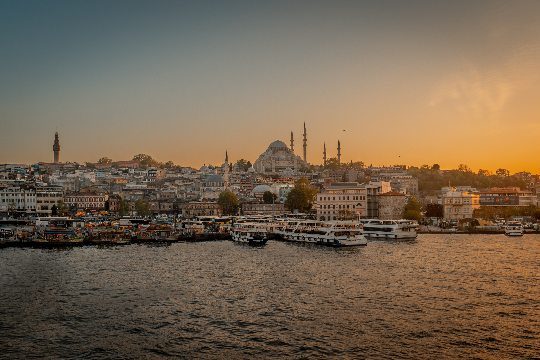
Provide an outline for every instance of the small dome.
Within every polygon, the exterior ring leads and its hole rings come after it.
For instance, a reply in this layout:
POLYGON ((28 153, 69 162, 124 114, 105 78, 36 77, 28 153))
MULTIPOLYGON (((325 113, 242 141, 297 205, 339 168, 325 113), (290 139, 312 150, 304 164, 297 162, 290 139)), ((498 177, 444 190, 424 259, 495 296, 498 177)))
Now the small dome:
POLYGON ((262 185, 256 185, 252 192, 254 194, 267 192, 265 191, 271 191, 271 187, 270 186, 265 184, 260 184, 262 185))
POLYGON ((222 176, 220 175, 214 174, 206 177, 205 182, 222 182, 224 181, 222 176))

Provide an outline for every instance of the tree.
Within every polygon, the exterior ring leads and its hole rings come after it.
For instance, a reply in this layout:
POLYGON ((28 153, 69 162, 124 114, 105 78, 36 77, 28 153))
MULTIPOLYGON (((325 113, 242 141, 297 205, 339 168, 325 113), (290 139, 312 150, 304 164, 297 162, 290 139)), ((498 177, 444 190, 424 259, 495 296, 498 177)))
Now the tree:
POLYGON ((105 165, 110 164, 112 163, 112 159, 111 159, 107 157, 103 157, 99 159, 97 163, 100 164, 101 164, 105 165))
POLYGON ((309 181, 305 178, 300 178, 302 179, 297 180, 293 189, 288 193, 285 205, 290 211, 308 212, 311 209, 317 193, 317 189, 310 185, 309 181))
POLYGON ((472 172, 470 168, 465 164, 459 164, 458 169, 458 171, 470 173, 468 172, 472 172))
POLYGON ((129 210, 129 205, 128 201, 121 199, 119 203, 119 213, 122 217, 123 216, 128 214, 130 209, 129 210))
POLYGON ((271 204, 274 203, 277 197, 275 194, 270 191, 265 191, 263 194, 263 202, 267 204, 271 204))
POLYGON ((234 215, 237 213, 239 206, 239 201, 236 195, 232 191, 228 190, 223 190, 225 191, 221 192, 218 198, 218 203, 224 215, 234 215))
POLYGON ((440 204, 435 204, 431 203, 426 205, 426 209, 425 216, 427 217, 431 217, 442 218, 443 216, 443 206, 440 204))
POLYGON ((133 157, 133 161, 135 161, 139 163, 142 166, 146 167, 157 166, 159 163, 150 156, 145 154, 138 154, 133 157))
POLYGON ((479 169, 478 171, 478 175, 481 176, 491 176, 491 172, 488 170, 483 169, 479 169))
POLYGON ((331 170, 335 170, 339 169, 340 165, 338 162, 337 158, 333 157, 329 158, 328 158, 326 162, 326 168, 331 170))
POLYGON ((348 165, 349 168, 353 170, 359 170, 363 169, 365 165, 364 164, 362 161, 357 161, 355 162, 351 161, 348 165))
POLYGON ((500 177, 506 177, 510 176, 509 170, 501 168, 500 168, 496 170, 496 175, 500 177))
POLYGON ((244 159, 240 159, 235 164, 238 169, 244 172, 248 171, 251 167, 252 166, 251 162, 244 159))
POLYGON ((63 216, 68 212, 68 208, 66 204, 61 200, 59 201, 58 201, 56 205, 57 209, 57 213, 59 216, 63 216))
POLYGON ((440 169, 440 165, 436 163, 437 164, 433 164, 431 168, 431 169, 435 171, 439 171, 440 169))
POLYGON ((174 162, 170 161, 167 161, 167 162, 163 164, 163 167, 167 169, 171 169, 175 167, 175 166, 174 162))
POLYGON ((413 220, 419 221, 422 217, 421 212, 422 208, 420 203, 419 203, 415 197, 411 197, 408 201, 404 208, 403 213, 403 217, 404 219, 413 220))
POLYGON ((146 216, 150 214, 150 206, 148 202, 144 200, 140 199, 135 202, 135 209, 138 215, 141 216, 146 216))

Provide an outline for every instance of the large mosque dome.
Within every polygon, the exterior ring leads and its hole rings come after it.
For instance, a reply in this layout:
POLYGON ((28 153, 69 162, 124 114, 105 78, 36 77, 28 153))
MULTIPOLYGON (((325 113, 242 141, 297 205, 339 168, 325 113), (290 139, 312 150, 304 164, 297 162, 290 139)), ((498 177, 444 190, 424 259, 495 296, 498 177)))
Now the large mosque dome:
POLYGON ((255 162, 254 167, 257 172, 262 173, 276 174, 287 171, 288 172, 298 170, 305 167, 306 163, 298 156, 282 141, 276 140, 270 144, 265 152, 261 154, 255 162))
POLYGON ((282 150, 289 150, 287 146, 283 141, 277 140, 270 144, 267 151, 270 150, 277 152, 281 151, 282 150))

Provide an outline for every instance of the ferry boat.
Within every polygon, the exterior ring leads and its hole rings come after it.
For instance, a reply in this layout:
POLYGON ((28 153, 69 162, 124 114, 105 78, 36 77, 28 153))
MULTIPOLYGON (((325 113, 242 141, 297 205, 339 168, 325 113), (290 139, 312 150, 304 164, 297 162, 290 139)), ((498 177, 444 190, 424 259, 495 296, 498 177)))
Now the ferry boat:
POLYGON ((360 222, 363 226, 364 234, 365 237, 371 240, 413 240, 417 238, 417 234, 416 230, 418 225, 415 221, 407 220, 390 220, 368 219, 361 219, 360 222))
POLYGON ((264 224, 254 223, 241 222, 233 225, 233 226, 230 232, 233 241, 237 242, 246 243, 253 245, 264 245, 268 240, 268 232, 266 227, 264 224))
POLYGON ((275 231, 286 241, 310 243, 336 247, 349 246, 358 246, 367 245, 367 239, 363 236, 361 227, 358 223, 348 222, 327 222, 311 220, 306 220, 302 221, 293 221, 279 229, 275 231))
POLYGON ((524 230, 523 225, 519 222, 515 221, 513 221, 507 223, 504 229, 505 230, 505 234, 506 236, 515 237, 523 236, 524 234, 524 230))

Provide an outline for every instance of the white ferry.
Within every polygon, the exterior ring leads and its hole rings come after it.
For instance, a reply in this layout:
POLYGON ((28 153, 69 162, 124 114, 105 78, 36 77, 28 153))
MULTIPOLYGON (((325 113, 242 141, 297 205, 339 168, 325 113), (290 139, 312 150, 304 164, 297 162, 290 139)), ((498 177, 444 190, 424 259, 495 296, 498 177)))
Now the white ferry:
POLYGON ((264 245, 268 240, 268 234, 267 229, 265 224, 244 222, 240 222, 233 225, 231 232, 232 240, 238 242, 247 243, 251 245, 264 245))
POLYGON ((360 224, 349 222, 328 222, 309 220, 300 221, 296 220, 275 231, 286 241, 301 242, 317 244, 337 247, 346 246, 358 246, 367 245, 367 239, 363 236, 360 224))
POLYGON ((415 221, 405 220, 390 220, 368 219, 361 219, 360 222, 363 226, 364 236, 369 239, 388 240, 413 240, 417 238, 417 234, 416 230, 418 225, 415 221))
POLYGON ((516 221, 512 221, 507 223, 504 229, 505 231, 505 235, 514 237, 514 236, 518 237, 524 235, 524 229, 521 223, 516 221))

